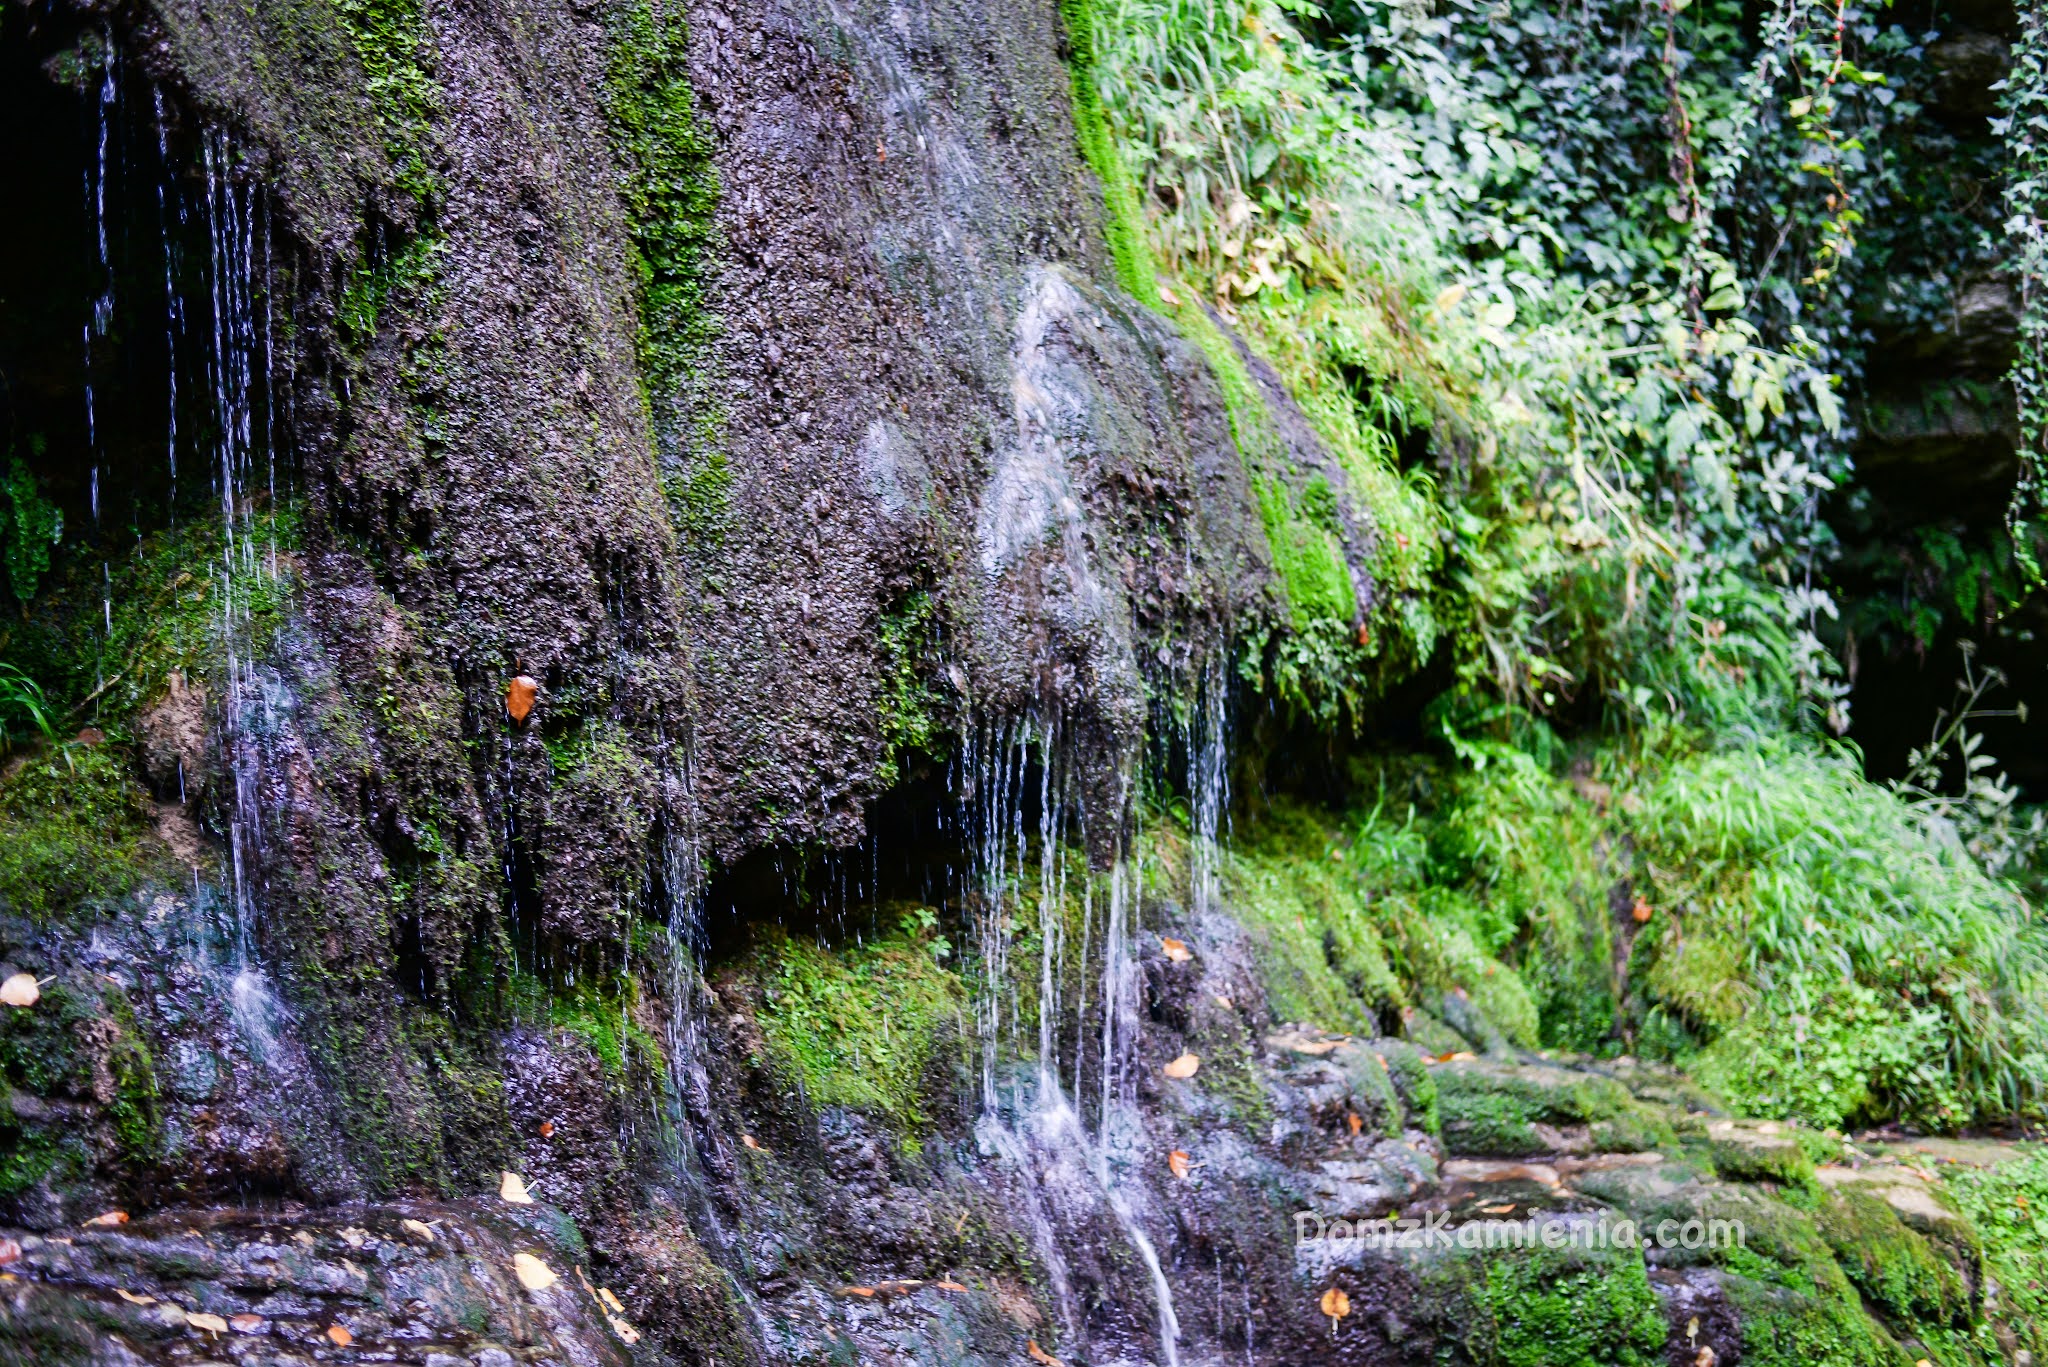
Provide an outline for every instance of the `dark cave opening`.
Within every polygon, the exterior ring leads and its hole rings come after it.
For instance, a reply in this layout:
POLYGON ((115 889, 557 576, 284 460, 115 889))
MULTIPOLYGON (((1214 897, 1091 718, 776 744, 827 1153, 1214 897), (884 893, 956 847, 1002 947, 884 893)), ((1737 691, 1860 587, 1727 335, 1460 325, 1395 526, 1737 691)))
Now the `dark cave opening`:
POLYGON ((271 399, 270 367, 277 344, 269 297, 271 268, 265 195, 241 170, 227 138, 197 125, 166 92, 140 73, 108 32, 65 10, 10 6, 0 13, 0 136, 11 149, 12 212, 0 217, 0 467, 27 469, 40 498, 61 512, 63 532, 54 560, 101 558, 154 532, 222 509, 224 489, 245 499, 266 499, 276 484, 281 415, 271 399))

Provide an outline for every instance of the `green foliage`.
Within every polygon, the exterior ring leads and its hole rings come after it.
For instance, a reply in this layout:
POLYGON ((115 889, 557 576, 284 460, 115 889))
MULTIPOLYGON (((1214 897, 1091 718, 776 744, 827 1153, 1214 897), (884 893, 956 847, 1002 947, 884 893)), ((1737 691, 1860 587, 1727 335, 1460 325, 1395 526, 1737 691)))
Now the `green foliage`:
MULTIPOLYGON (((37 478, 18 454, 10 454, 0 472, 0 566, 5 568, 8 587, 23 606, 34 600, 42 576, 50 569, 52 549, 63 538, 63 513, 42 495, 37 478)), ((31 446, 39 450, 41 442, 32 440, 31 446)))
POLYGON ((1820 1228, 1852 1283, 1889 1317, 1900 1323, 1965 1326, 1973 1317, 1972 1292, 1964 1272, 1943 1256, 1935 1242, 1909 1229, 1882 1196, 1852 1187, 1829 1195, 1820 1212, 1820 1228))
POLYGON ((897 610, 882 616, 879 633, 882 663, 881 678, 881 731, 887 754, 875 781, 883 787, 895 783, 903 756, 911 752, 931 753, 936 742, 937 729, 933 713, 935 700, 926 678, 932 663, 926 658, 933 638, 934 603, 928 593, 912 593, 897 610))
POLYGON ((54 741, 57 737, 53 709, 41 686, 15 666, 0 661, 0 753, 5 753, 17 736, 40 735, 46 740, 54 741))
POLYGON ((1645 1367, 1658 1361, 1667 1331, 1641 1257, 1627 1250, 1531 1247, 1507 1253, 1461 1250, 1423 1273, 1424 1294, 1434 1300, 1465 1360, 1517 1367, 1645 1367))
MULTIPOLYGON (((1994 130, 2002 137, 2007 160, 2005 235, 2013 250, 2021 300, 2021 336, 2010 378, 2018 400, 2021 470, 2012 501, 2014 516, 2045 511, 2042 470, 2048 459, 2048 17, 2029 5, 2017 7, 2020 36, 2012 51, 2012 65, 2004 83, 2002 117, 1994 122, 1994 130)), ((2041 568, 2026 539, 2015 537, 2033 584, 2041 583, 2041 568)))
POLYGON ((940 943, 932 935, 935 917, 911 913, 884 935, 834 949, 772 929, 766 932, 741 968, 761 992, 759 1019, 776 1065, 801 1087, 811 1107, 843 1106, 873 1112, 901 1128, 912 1141, 925 1120, 925 1079, 938 1049, 957 1030, 966 995, 959 978, 940 964, 940 943))
POLYGON ((1998 1284, 1996 1301, 1985 1308, 1993 1340, 2010 1333, 2014 1347, 2029 1350, 2037 1362, 2048 1349, 2048 1149, 2030 1145, 2013 1160, 1982 1169, 1950 1164, 1944 1171, 1946 1192, 1982 1238, 1983 1271, 1998 1284))

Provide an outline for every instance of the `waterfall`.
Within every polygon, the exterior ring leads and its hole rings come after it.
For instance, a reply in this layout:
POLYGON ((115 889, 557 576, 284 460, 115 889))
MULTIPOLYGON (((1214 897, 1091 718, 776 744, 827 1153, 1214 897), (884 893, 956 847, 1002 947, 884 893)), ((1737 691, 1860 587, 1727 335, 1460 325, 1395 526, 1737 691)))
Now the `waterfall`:
POLYGON ((100 86, 96 103, 96 159, 86 170, 85 196, 92 214, 96 246, 99 287, 83 332, 84 394, 88 455, 91 462, 89 481, 89 510, 95 527, 100 521, 101 460, 98 403, 95 381, 96 354, 111 332, 115 302, 115 281, 110 246, 106 204, 114 122, 117 106, 116 56, 110 34, 104 37, 100 86))
POLYGON ((262 237, 268 275, 267 214, 257 186, 236 183, 230 172, 231 148, 224 130, 209 129, 202 145, 209 252, 208 282, 211 324, 207 367, 217 444, 214 477, 222 525, 218 625, 224 673, 221 721, 230 788, 227 836, 232 918, 232 1004, 237 1022, 254 1053, 268 1056, 283 1012, 258 959, 254 939, 262 847, 260 737, 273 724, 280 700, 272 695, 267 672, 256 665, 250 631, 250 595, 257 576, 276 574, 274 541, 267 561, 257 552, 249 483, 259 455, 266 467, 266 493, 275 493, 274 429, 267 410, 260 430, 254 409, 270 373, 270 290, 256 288, 257 242, 262 237))

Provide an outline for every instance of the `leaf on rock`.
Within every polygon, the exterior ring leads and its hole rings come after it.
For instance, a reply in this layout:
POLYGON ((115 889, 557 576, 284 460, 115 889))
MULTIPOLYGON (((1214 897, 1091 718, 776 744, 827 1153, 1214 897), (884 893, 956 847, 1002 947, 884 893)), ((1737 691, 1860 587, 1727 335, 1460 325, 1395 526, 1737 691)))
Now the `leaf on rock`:
POLYGON ((1364 1120, 1355 1112, 1346 1112, 1346 1122, 1350 1132, 1354 1136, 1360 1135, 1364 1126, 1364 1120))
POLYGON ((130 1217, 127 1212, 119 1210, 111 1210, 84 1221, 85 1227, 114 1227, 127 1223, 130 1217))
POLYGON ((344 1325, 338 1322, 329 1326, 325 1334, 337 1347, 346 1347, 353 1343, 353 1333, 344 1325))
POLYGON ((242 1313, 229 1318, 229 1325, 238 1332, 245 1334, 256 1334, 263 1330, 266 1322, 262 1316, 254 1313, 242 1313))
POLYGON ((1192 953, 1184 941, 1170 937, 1162 937, 1162 948, 1167 958, 1173 963, 1186 963, 1192 960, 1192 953))
POLYGON ((225 1333, 228 1327, 227 1321, 218 1315, 202 1312, 186 1312, 186 1323, 193 1327, 214 1334, 225 1333))
POLYGON ((1162 1070, 1166 1077, 1176 1080, 1185 1080, 1193 1077, 1199 1069, 1200 1057, 1192 1052, 1186 1052, 1165 1065, 1162 1070))
POLYGON ((515 1276, 523 1288, 531 1292, 538 1292, 552 1287, 558 1280, 557 1274, 541 1259, 529 1253, 519 1252, 514 1254, 513 1265, 515 1276))
POLYGON ((401 1222, 404 1230, 425 1242, 432 1243, 435 1239, 435 1233, 431 1226, 424 1222, 417 1219, 407 1218, 401 1222))
POLYGON ((637 1344, 640 1338, 638 1330, 620 1315, 611 1315, 606 1318, 616 1334, 629 1346, 637 1344))
POLYGON ((1065 1367, 1060 1359, 1045 1351, 1033 1340, 1027 1340, 1027 1353, 1032 1360, 1044 1367, 1065 1367))
POLYGON ((1177 1149, 1168 1154, 1168 1165, 1170 1170, 1176 1178, 1185 1180, 1189 1177, 1192 1167, 1190 1156, 1186 1151, 1177 1149))
POLYGON ((529 1205, 534 1202, 521 1175, 508 1171, 501 1171, 501 1182, 499 1193, 502 1200, 512 1204, 529 1205))
POLYGON ((529 676, 522 674, 511 679, 507 687, 505 704, 507 713, 515 725, 523 725, 535 707, 539 685, 538 681, 529 676))
POLYGON ((1324 1292, 1320 1300, 1321 1311, 1334 1322, 1349 1315, 1351 1309, 1348 1294, 1341 1289, 1333 1286, 1324 1292))
POLYGON ((131 1292, 123 1288, 116 1288, 116 1295, 127 1303, 141 1307, 145 1307, 157 1303, 156 1297, 131 1292))
POLYGON ((1632 911, 1633 919, 1639 924, 1648 922, 1653 914, 1651 906, 1644 897, 1639 896, 1635 899, 1632 911))
POLYGON ((40 985, 33 975, 23 972, 16 972, 0 984, 0 1002, 12 1007, 25 1008, 34 1006, 41 997, 40 985))

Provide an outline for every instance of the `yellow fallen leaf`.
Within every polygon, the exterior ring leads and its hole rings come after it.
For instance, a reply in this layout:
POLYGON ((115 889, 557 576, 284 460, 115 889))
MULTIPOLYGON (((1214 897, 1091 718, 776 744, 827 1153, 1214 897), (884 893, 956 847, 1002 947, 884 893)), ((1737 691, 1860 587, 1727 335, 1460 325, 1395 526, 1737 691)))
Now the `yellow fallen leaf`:
POLYGON ((1444 313, 1456 307, 1468 293, 1468 287, 1462 283, 1449 286, 1436 296, 1433 306, 1436 312, 1444 313))
POLYGON ((362 1248, 369 1240, 369 1235, 367 1231, 358 1227, 343 1227, 338 1232, 350 1248, 355 1249, 362 1248))
POLYGON ((522 673, 508 682, 506 694, 506 711, 515 725, 523 725, 534 708, 539 686, 538 681, 522 673))
POLYGON ((758 1141, 751 1135, 743 1133, 740 1137, 744 1146, 752 1150, 761 1151, 762 1147, 758 1141))
POLYGON ((116 1288, 116 1294, 124 1301, 135 1306, 147 1306, 156 1304, 156 1298, 145 1294, 137 1294, 122 1288, 116 1288))
POLYGON ((112 1227, 127 1223, 130 1217, 127 1212, 118 1210, 111 1210, 84 1221, 85 1227, 112 1227))
POLYGON ((338 1322, 329 1326, 325 1332, 327 1337, 339 1347, 346 1347, 353 1343, 353 1333, 344 1325, 338 1322))
POLYGON ((607 1288, 599 1288, 596 1293, 598 1300, 612 1313, 623 1315, 626 1309, 616 1296, 607 1288))
POLYGON ((1171 937, 1162 937, 1162 948, 1167 958, 1173 963, 1188 963, 1192 958, 1192 954, 1185 942, 1171 937))
POLYGON ((869 1286, 855 1285, 839 1287, 838 1294, 842 1296, 866 1298, 873 1298, 876 1294, 875 1288, 869 1286))
POLYGON ((1163 1066, 1162 1071, 1166 1077, 1177 1080, 1183 1080, 1193 1077, 1199 1069, 1200 1057, 1192 1052, 1186 1052, 1163 1066))
POLYGON ((1027 1340, 1027 1352, 1031 1359, 1043 1367, 1065 1367, 1061 1360, 1045 1351, 1033 1340, 1027 1340))
MULTIPOLYGON (((1694 1358, 1693 1367, 1715 1367, 1719 1357, 1711 1346, 1702 1344, 1698 1348, 1694 1358)), ((1919 1367, 1928 1367, 1924 1362, 1919 1367)))
POLYGON ((515 1276, 524 1289, 535 1292, 545 1290, 554 1285, 558 1280, 557 1274, 541 1259, 529 1253, 519 1252, 514 1255, 513 1264, 515 1276))
POLYGON ((1324 1057, 1339 1047, 1344 1042, 1340 1040, 1328 1040, 1310 1043, 1300 1043, 1291 1046, 1293 1052, 1314 1057, 1324 1057))
POLYGON ((1234 1010, 1234 1005, 1231 997, 1224 995, 1216 995, 1212 998, 1220 1008, 1226 1011, 1234 1010))
POLYGON ((1493 1215, 1508 1214, 1516 1208, 1512 1202, 1506 1204, 1492 1205, 1481 1207, 1482 1213, 1493 1215))
POLYGON ((316 1242, 314 1236, 308 1231, 300 1230, 291 1235, 294 1241, 308 1248, 312 1247, 316 1242))
POLYGON ((948 1279, 939 1281, 933 1284, 936 1289, 957 1293, 967 1292, 969 1288, 964 1285, 948 1279))
POLYGON ((1169 1169, 1176 1178, 1184 1179, 1188 1178, 1192 1167, 1189 1154, 1185 1151, 1176 1149, 1168 1155, 1168 1163, 1169 1169))
POLYGON ((187 1312, 186 1323, 193 1327, 214 1334, 226 1332, 228 1325, 225 1319, 217 1315, 201 1312, 187 1312))
POLYGON ((521 1175, 508 1171, 501 1171, 500 1198, 509 1203, 521 1205, 533 1204, 533 1200, 521 1175))
POLYGON ((253 1334, 261 1332, 265 1326, 265 1321, 262 1316, 252 1313, 244 1313, 230 1317, 229 1325, 238 1332, 246 1334, 253 1334))
POLYGON ((401 1222, 402 1228, 408 1233, 426 1242, 432 1243, 435 1239, 435 1233, 431 1226, 424 1222, 417 1219, 407 1218, 401 1222))
POLYGON ((636 1344, 640 1338, 640 1334, 629 1322, 619 1315, 612 1315, 607 1317, 609 1323, 617 1335, 629 1346, 636 1344))
POLYGON ((1348 1294, 1341 1289, 1333 1286, 1324 1292, 1320 1300, 1321 1311, 1330 1319, 1333 1335, 1340 1320, 1349 1315, 1351 1309, 1348 1294))
POLYGON ((33 975, 23 972, 16 972, 0 984, 0 1002, 12 1007, 25 1008, 35 1006, 41 995, 39 983, 33 975))

